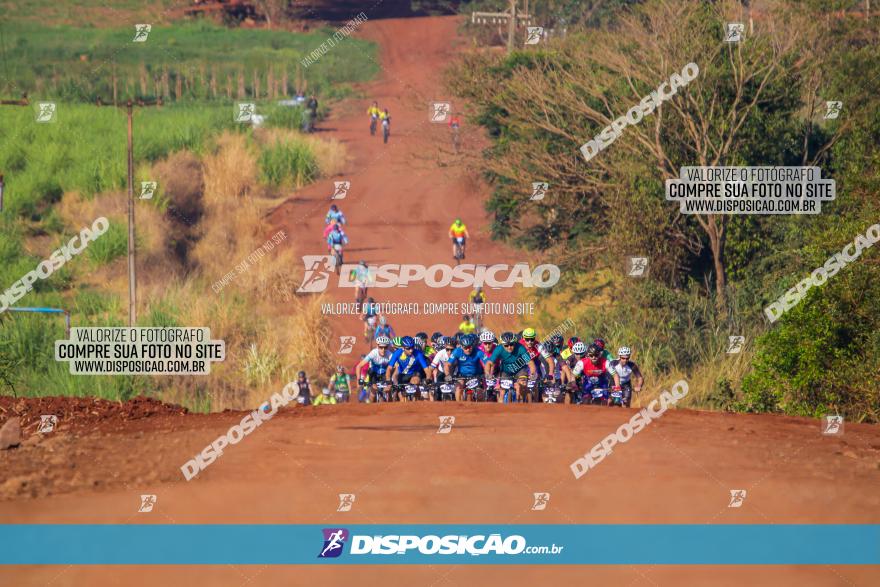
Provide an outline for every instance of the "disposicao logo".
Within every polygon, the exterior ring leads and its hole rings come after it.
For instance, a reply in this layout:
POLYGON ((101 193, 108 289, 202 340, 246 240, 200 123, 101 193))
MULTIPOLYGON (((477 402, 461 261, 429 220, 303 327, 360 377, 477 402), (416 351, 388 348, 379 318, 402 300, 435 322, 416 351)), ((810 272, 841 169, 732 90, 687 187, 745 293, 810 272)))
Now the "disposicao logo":
MULTIPOLYGON (((493 288, 509 288, 518 283, 526 287, 550 288, 558 283, 561 273, 558 266, 549 264, 539 265, 533 269, 525 262, 512 265, 503 264, 485 265, 464 264, 453 267, 445 264, 436 264, 428 267, 416 264, 390 264, 369 267, 366 282, 369 287, 378 288, 406 287, 411 283, 422 281, 429 287, 436 288, 448 287, 461 288, 473 288, 477 286, 487 286, 493 288)), ((302 284, 297 291, 301 293, 319 293, 326 290, 334 270, 332 257, 326 256, 303 256, 304 278, 302 284)), ((338 287, 358 287, 357 269, 359 265, 343 264, 337 282, 338 287)))

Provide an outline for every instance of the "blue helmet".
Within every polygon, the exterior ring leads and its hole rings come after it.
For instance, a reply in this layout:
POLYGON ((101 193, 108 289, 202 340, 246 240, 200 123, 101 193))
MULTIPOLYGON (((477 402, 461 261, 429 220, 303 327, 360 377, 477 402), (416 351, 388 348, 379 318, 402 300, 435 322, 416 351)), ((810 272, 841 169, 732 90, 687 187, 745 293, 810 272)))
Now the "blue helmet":
POLYGON ((464 347, 471 346, 475 346, 477 342, 477 337, 473 334, 466 334, 461 337, 461 345, 464 347))
POLYGON ((415 342, 413 338, 414 337, 406 336, 402 338, 401 343, 402 348, 406 349, 407 348, 413 348, 415 343, 415 342))

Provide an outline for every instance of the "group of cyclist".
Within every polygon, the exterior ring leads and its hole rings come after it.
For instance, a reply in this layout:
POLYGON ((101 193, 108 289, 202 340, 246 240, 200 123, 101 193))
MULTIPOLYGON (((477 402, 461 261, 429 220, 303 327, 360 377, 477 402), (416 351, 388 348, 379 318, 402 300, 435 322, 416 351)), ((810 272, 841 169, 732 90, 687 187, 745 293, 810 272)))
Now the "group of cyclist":
POLYGON ((459 332, 450 337, 436 331, 429 339, 424 331, 413 336, 393 337, 381 335, 375 338, 376 345, 356 366, 361 401, 408 401, 418 399, 437 401, 446 399, 465 400, 571 403, 596 403, 630 405, 633 391, 640 392, 644 382, 641 372, 631 358, 631 348, 620 346, 616 359, 607 349, 602 339, 596 339, 589 345, 574 336, 567 343, 559 333, 540 343, 533 327, 519 333, 505 332, 498 339, 492 331, 484 329, 480 334, 459 332))
POLYGON ((379 109, 378 102, 374 101, 368 109, 367 113, 370 118, 370 132, 371 136, 376 134, 377 124, 381 124, 383 135, 383 142, 387 144, 390 133, 390 115, 387 108, 379 109))

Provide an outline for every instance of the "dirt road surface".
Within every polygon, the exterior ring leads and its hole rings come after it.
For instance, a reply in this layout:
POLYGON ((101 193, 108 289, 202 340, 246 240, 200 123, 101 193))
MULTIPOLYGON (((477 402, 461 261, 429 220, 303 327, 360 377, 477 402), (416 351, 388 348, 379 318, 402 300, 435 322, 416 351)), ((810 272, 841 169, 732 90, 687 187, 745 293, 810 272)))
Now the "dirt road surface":
MULTIPOLYGON (((632 415, 633 411, 591 407, 419 404, 348 405, 286 409, 225 453, 194 480, 185 482, 179 467, 242 418, 242 413, 195 415, 141 401, 122 405, 75 399, 16 402, 4 399, 0 419, 20 413, 25 437, 21 447, 0 453, 0 519, 5 523, 254 524, 487 523, 635 523, 879 523, 880 515, 880 429, 847 423, 843 436, 822 436, 819 422, 801 418, 737 415, 677 410, 666 413, 581 479, 573 478, 569 465, 632 415), (58 413, 60 426, 48 435, 35 434, 40 413, 58 413), (155 494, 158 502, 151 513, 137 513, 141 494, 155 494), (358 496, 351 512, 337 512, 339 492, 358 496), (548 509, 532 512, 533 492, 550 492, 548 509), (732 488, 748 490, 742 508, 728 508, 732 488), (453 432, 437 435, 439 416, 456 416, 453 432)), ((394 134, 387 148, 367 133, 366 104, 351 104, 324 123, 328 134, 347 142, 352 153, 351 196, 341 202, 349 219, 353 253, 371 262, 433 263, 450 261, 445 233, 451 218, 460 214, 472 228, 475 262, 512 262, 516 255, 487 240, 480 191, 461 168, 431 164, 419 155, 438 148, 427 122, 427 103, 439 91, 438 70, 453 52, 454 18, 367 21, 358 33, 382 43, 383 78, 366 92, 393 111, 394 134)), ((867 586, 880 584, 879 568, 844 566, 617 566, 573 567, 429 566, 295 567, 254 565, 85 567, 63 566, 0 567, 1 585, 203 585, 241 587, 248 585, 609 585, 640 586, 723 585, 867 586)), ((302 191, 275 212, 272 221, 321 251, 319 235, 332 184, 327 182, 302 191)), ((454 292, 411 288, 383 297, 381 301, 465 301, 454 292)), ((403 317, 393 323, 399 330, 434 329, 435 323, 403 317)), ((437 319, 435 327, 449 330, 450 319, 437 319)), ((345 300, 351 292, 330 291, 334 299, 345 300)), ((339 328, 357 328, 354 317, 339 328)), ((515 294, 496 291, 495 300, 515 294)))

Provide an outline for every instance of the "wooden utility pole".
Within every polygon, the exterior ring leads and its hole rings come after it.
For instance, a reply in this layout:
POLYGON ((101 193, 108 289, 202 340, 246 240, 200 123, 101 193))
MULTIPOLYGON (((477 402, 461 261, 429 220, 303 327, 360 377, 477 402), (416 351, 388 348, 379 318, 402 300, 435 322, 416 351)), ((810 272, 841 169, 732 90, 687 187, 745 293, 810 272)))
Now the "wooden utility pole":
POLYGON ((506 21, 508 25, 507 44, 507 50, 508 54, 513 53, 516 28, 522 24, 531 25, 531 17, 528 13, 528 1, 524 0, 526 8, 524 13, 520 13, 517 6, 519 0, 509 0, 509 8, 507 12, 500 13, 480 12, 473 12, 471 22, 479 24, 502 24, 506 21))
MULTIPOLYGON (((129 283, 129 327, 136 327, 136 279, 135 256, 135 233, 134 182, 133 133, 133 108, 135 104, 131 99, 126 102, 127 124, 128 195, 128 261, 129 283)), ((161 96, 155 101, 147 102, 140 100, 136 101, 138 106, 149 106, 154 105, 161 106, 163 102, 161 96)), ((97 106, 114 106, 111 104, 105 104, 99 97, 97 101, 97 106)))

